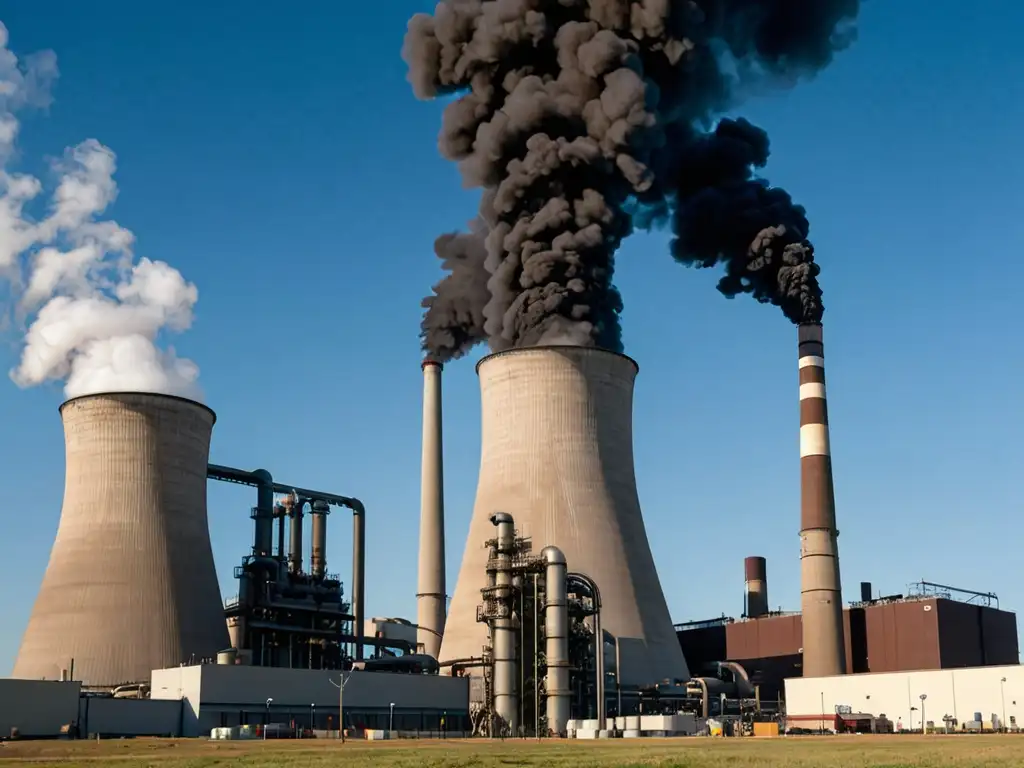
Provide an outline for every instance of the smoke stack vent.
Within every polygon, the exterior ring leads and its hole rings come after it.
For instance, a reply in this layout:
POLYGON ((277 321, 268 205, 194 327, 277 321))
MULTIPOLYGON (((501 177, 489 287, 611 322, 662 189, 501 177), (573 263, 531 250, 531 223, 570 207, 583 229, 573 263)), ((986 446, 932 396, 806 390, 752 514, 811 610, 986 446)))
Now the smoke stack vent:
POLYGON ((845 648, 836 520, 825 384, 823 337, 821 324, 801 324, 798 331, 799 348, 800 420, 801 492, 801 574, 804 677, 822 677, 846 673, 845 648))
POLYGON ((872 586, 871 582, 861 582, 860 586, 861 596, 861 602, 871 602, 873 598, 872 597, 872 586))
POLYGON ((548 545, 563 551, 569 570, 590 576, 598 584, 602 600, 601 625, 619 641, 623 685, 648 684, 670 679, 689 679, 688 669, 676 637, 650 549, 638 498, 633 464, 632 403, 637 364, 628 357, 598 349, 568 346, 519 348, 487 356, 477 366, 482 396, 482 457, 474 512, 441 648, 441 661, 479 656, 487 638, 485 625, 475 619, 482 589, 486 584, 487 540, 494 536, 490 517, 498 511, 510 513, 524 537, 530 537, 537 552, 548 545))
POLYGON ((422 365, 424 379, 423 402, 423 424, 421 478, 421 504, 419 565, 417 599, 417 644, 423 653, 437 658, 440 652, 441 640, 445 629, 446 607, 442 432, 442 364, 428 358, 422 365))
POLYGON ((764 557, 753 556, 745 558, 744 564, 746 597, 746 614, 749 619, 758 618, 769 613, 767 590, 766 561, 764 557))
POLYGON ((208 453, 215 414, 203 405, 177 397, 139 393, 119 393, 77 397, 61 406, 66 446, 66 484, 59 526, 45 575, 12 673, 15 678, 58 680, 60 669, 74 661, 75 678, 90 687, 149 681, 153 669, 174 667, 193 658, 212 658, 229 643, 208 531, 206 495, 208 453))

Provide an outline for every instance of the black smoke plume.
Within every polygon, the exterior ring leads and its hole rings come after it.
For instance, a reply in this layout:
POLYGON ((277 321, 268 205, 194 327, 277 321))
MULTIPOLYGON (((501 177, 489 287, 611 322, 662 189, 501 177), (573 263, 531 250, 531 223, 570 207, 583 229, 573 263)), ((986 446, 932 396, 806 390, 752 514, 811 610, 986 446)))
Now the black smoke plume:
POLYGON ((487 286, 489 275, 484 266, 486 255, 485 245, 486 229, 480 222, 474 222, 469 233, 447 233, 436 239, 434 247, 436 255, 442 260, 442 267, 448 274, 433 287, 433 295, 423 298, 422 305, 425 311, 421 326, 421 337, 423 350, 442 363, 462 356, 478 343, 486 339, 483 310, 490 296, 487 286))
POLYGON ((458 162, 466 185, 485 189, 479 212, 488 229, 485 266, 489 276, 484 331, 493 349, 559 342, 621 349, 621 298, 612 283, 615 250, 634 227, 634 212, 673 203, 676 257, 687 263, 728 265, 722 287, 727 293, 750 292, 761 300, 778 302, 789 313, 795 300, 773 294, 772 281, 789 295, 812 296, 817 292, 804 214, 781 193, 753 179, 749 169, 760 159, 756 152, 742 169, 729 165, 729 153, 714 150, 715 137, 729 133, 731 123, 701 141, 701 128, 735 104, 739 94, 764 86, 788 86, 828 65, 835 52, 850 42, 860 0, 442 0, 432 15, 418 14, 411 19, 403 50, 414 90, 420 98, 460 94, 445 110, 438 148, 445 157, 458 162), (739 258, 729 216, 745 216, 769 223, 756 229, 739 258), (719 224, 691 232, 697 213, 715 191, 726 200, 715 207, 719 224))
POLYGON ((754 169, 765 166, 769 151, 768 134, 744 120, 724 119, 711 134, 677 136, 674 144, 680 148, 674 176, 670 180, 674 199, 672 253, 683 264, 707 268, 724 262, 725 273, 717 288, 729 298, 747 292, 760 302, 776 304, 793 323, 820 322, 824 310, 817 278, 821 268, 814 262, 814 249, 808 240, 809 224, 803 208, 792 201, 788 193, 754 176, 754 169))

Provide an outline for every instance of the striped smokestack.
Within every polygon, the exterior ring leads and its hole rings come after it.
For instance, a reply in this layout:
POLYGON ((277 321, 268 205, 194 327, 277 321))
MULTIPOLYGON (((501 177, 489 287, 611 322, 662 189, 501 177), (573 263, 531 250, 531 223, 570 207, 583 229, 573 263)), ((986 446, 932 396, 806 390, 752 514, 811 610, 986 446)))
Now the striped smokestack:
POLYGON ((819 677, 846 674, 842 604, 834 494, 826 398, 822 325, 809 323, 799 325, 800 438, 801 470, 801 549, 803 677, 819 677))
POLYGON ((421 364, 424 375, 420 537, 417 601, 417 644, 423 653, 438 658, 446 617, 445 556, 442 439, 442 363, 428 358, 421 364))
POLYGON ((744 563, 746 599, 746 614, 749 619, 758 618, 769 613, 767 591, 766 561, 764 557, 753 556, 745 558, 744 563))

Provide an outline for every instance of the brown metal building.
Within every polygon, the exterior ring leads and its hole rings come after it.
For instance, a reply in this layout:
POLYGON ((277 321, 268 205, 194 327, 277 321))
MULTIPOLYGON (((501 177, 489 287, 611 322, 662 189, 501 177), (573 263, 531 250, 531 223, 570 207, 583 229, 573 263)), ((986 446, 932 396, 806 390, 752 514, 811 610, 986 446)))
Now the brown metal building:
MULTIPOLYGON (((844 628, 848 669, 853 673, 903 671, 1017 664, 1019 660, 1016 614, 988 606, 934 597, 891 600, 853 606, 844 610, 844 628)), ((744 666, 754 684, 759 685, 762 699, 781 697, 783 679, 801 675, 802 625, 800 614, 770 614, 756 619, 737 621, 726 619, 677 625, 677 635, 691 670, 696 674, 707 663, 724 660, 737 662, 744 666)))

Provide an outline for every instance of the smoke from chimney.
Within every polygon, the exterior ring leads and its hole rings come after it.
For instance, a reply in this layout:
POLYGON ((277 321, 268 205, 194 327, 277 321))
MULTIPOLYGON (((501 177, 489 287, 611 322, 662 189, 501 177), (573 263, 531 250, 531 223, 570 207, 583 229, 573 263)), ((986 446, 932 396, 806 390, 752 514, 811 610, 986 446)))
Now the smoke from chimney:
POLYGON ((25 106, 49 104, 51 86, 57 75, 56 56, 50 51, 20 60, 7 47, 7 29, 0 23, 0 163, 0 269, 17 301, 18 326, 26 328, 21 360, 10 376, 21 387, 30 387, 51 380, 64 380, 67 397, 110 391, 139 391, 199 398, 197 365, 157 346, 156 338, 163 331, 184 331, 191 325, 193 308, 198 298, 197 288, 165 262, 133 258, 134 234, 113 221, 98 219, 117 198, 115 153, 93 138, 66 150, 63 158, 52 164, 58 180, 43 217, 35 218, 26 211, 44 190, 41 181, 29 175, 13 173, 8 168, 20 125, 15 112, 25 106))
MULTIPOLYGON (((709 135, 702 129, 754 88, 791 84, 826 67, 834 53, 851 42, 860 0, 821 0, 810 5, 796 0, 698 0, 688 3, 626 3, 614 0, 442 0, 433 15, 417 14, 410 22, 403 49, 414 91, 421 98, 460 94, 445 110, 439 144, 443 156, 458 162, 466 186, 484 188, 479 212, 486 228, 486 293, 466 294, 493 350, 557 342, 621 350, 620 297, 612 282, 615 250, 635 225, 651 222, 673 205, 674 253, 678 260, 707 267, 724 261, 728 267, 720 288, 729 295, 750 291, 760 300, 778 303, 795 322, 820 317, 820 297, 806 219, 785 193, 753 178, 751 169, 767 160, 767 137, 744 121, 724 121, 709 135), (702 210, 716 214, 714 221, 699 221, 702 210)), ((426 349, 442 358, 446 349, 427 334, 426 349)))
POLYGON ((473 222, 469 233, 451 233, 443 235, 435 241, 435 253, 442 261, 442 268, 449 274, 433 287, 433 294, 421 302, 426 311, 421 326, 422 348, 441 364, 462 356, 485 338, 483 309, 489 298, 487 286, 488 275, 484 267, 486 228, 479 220, 473 222))

